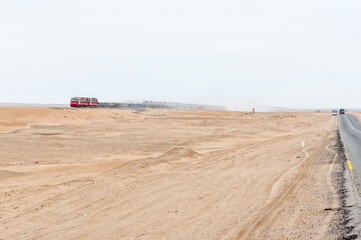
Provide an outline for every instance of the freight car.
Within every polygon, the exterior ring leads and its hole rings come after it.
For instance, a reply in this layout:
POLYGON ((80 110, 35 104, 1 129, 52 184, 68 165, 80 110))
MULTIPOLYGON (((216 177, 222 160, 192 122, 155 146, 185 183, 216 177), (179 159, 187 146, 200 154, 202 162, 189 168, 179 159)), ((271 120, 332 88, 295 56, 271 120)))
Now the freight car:
POLYGON ((99 105, 98 99, 97 98, 79 97, 72 97, 70 103, 70 107, 98 107, 99 105))

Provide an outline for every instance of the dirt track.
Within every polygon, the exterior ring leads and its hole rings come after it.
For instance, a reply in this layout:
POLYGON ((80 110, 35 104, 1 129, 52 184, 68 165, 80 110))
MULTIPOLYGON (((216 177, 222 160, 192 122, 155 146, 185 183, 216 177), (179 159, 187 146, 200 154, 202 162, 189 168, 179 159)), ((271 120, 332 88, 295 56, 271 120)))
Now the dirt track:
POLYGON ((335 227, 338 223, 337 209, 340 205, 336 191, 335 173, 341 170, 341 165, 337 162, 336 137, 336 120, 327 113, 267 113, 254 115, 234 112, 208 111, 179 111, 161 110, 139 111, 110 109, 70 109, 0 108, 0 230, 0 239, 230 239, 336 239, 340 234, 335 227), (305 147, 300 146, 303 140, 305 147))

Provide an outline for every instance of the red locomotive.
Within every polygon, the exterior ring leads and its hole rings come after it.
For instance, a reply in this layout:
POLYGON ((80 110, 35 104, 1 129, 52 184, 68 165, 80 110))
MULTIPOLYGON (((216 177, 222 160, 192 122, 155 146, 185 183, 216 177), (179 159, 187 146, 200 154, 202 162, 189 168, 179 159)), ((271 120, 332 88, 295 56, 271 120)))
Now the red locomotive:
POLYGON ((73 97, 72 99, 71 97, 70 107, 97 107, 99 106, 98 99, 96 98, 78 97, 73 97))

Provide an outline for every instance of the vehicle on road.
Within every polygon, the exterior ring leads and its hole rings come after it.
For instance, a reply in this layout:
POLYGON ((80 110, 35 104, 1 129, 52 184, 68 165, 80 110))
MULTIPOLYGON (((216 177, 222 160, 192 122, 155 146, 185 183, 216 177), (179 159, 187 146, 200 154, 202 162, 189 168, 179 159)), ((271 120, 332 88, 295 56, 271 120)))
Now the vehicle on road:
POLYGON ((340 109, 340 115, 344 115, 345 114, 345 110, 344 109, 340 109))
POLYGON ((97 98, 79 97, 72 97, 70 103, 70 107, 98 107, 99 105, 98 100, 97 98))
POLYGON ((332 116, 337 116, 337 110, 332 110, 332 116))

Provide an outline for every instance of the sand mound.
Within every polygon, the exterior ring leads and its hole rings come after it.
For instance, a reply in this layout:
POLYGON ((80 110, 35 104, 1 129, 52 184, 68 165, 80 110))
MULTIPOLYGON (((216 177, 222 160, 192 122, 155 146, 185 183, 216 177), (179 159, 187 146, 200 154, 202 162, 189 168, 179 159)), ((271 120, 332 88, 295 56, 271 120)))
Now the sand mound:
POLYGON ((198 159, 204 156, 191 149, 188 149, 180 147, 176 147, 171 150, 163 154, 156 159, 163 160, 179 160, 183 158, 187 158, 198 159))

